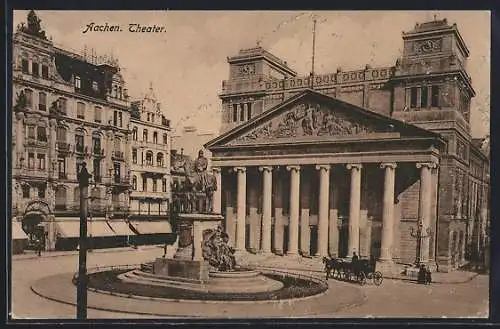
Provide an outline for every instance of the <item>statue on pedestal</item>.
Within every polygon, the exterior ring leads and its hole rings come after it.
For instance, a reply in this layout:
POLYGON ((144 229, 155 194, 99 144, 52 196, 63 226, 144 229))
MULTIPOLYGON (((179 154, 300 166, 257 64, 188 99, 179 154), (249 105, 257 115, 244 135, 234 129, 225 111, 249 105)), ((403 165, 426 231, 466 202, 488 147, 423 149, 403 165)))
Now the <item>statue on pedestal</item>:
POLYGON ((192 210, 202 213, 211 213, 213 210, 212 198, 214 193, 217 189, 217 182, 214 175, 207 172, 208 164, 208 160, 205 158, 202 150, 199 150, 198 157, 193 163, 186 161, 184 166, 186 177, 184 184, 185 189, 188 194, 188 199, 192 202, 197 203, 195 207, 191 207, 192 210))

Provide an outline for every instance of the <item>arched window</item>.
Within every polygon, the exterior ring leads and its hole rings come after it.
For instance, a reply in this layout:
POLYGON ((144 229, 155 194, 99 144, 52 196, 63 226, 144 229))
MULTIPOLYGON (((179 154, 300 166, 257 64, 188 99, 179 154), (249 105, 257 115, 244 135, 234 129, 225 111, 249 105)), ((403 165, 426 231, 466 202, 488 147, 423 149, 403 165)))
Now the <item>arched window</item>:
POLYGON ((134 175, 132 179, 132 182, 133 190, 137 190, 137 176, 134 175))
POLYGON ((63 187, 58 187, 55 193, 55 209, 58 210, 65 210, 66 208, 66 189, 63 187))
POLYGON ((143 141, 147 142, 148 140, 148 131, 149 130, 145 129, 143 131, 143 141))
POLYGON ((158 134, 157 132, 153 132, 153 143, 157 144, 158 142, 158 134))
POLYGON ((33 91, 29 89, 25 89, 24 92, 26 99, 26 105, 28 108, 32 108, 33 106, 33 91))
POLYGON ((93 154, 101 154, 101 138, 98 132, 93 132, 92 135, 92 142, 93 154))
POLYGON ((147 151, 146 154, 146 164, 149 165, 153 165, 153 152, 151 151, 147 151))
POLYGON ((81 131, 76 131, 75 136, 75 148, 77 152, 83 153, 84 151, 84 133, 81 131))
POLYGON ((137 141, 138 136, 137 135, 137 127, 133 127, 132 134, 133 140, 136 141, 137 141))
POLYGON ((157 166, 158 166, 162 167, 163 165, 163 153, 159 152, 157 155, 157 166))

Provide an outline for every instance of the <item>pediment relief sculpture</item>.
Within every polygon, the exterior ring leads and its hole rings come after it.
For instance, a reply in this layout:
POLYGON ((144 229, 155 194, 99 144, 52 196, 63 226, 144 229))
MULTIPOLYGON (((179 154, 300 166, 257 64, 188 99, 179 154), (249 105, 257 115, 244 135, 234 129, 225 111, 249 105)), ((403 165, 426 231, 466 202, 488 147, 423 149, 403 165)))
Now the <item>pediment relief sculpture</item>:
POLYGON ((333 111, 330 109, 315 103, 305 103, 295 106, 290 110, 283 114, 270 120, 270 121, 246 134, 234 140, 235 143, 259 140, 287 138, 315 136, 345 136, 372 133, 376 131, 374 126, 359 122, 360 119, 356 119, 343 113, 333 111))

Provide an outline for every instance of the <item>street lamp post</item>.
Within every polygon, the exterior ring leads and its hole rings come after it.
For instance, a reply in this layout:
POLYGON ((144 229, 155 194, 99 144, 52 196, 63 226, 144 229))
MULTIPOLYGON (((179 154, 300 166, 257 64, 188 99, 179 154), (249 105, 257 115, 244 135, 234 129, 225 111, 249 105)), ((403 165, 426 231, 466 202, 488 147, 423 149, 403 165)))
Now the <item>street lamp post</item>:
POLYGON ((79 259, 78 284, 77 287, 77 319, 84 320, 87 318, 87 289, 88 283, 86 263, 87 263, 87 226, 88 204, 88 193, 89 179, 91 176, 86 169, 86 165, 84 162, 78 176, 80 194, 80 216, 79 259))
POLYGON ((415 238, 417 243, 416 254, 416 259, 415 261, 416 265, 420 265, 423 259, 422 254, 422 243, 423 239, 430 237, 430 227, 425 228, 425 233, 424 231, 423 224, 421 220, 419 220, 416 232, 412 226, 411 228, 410 235, 414 238, 415 238))

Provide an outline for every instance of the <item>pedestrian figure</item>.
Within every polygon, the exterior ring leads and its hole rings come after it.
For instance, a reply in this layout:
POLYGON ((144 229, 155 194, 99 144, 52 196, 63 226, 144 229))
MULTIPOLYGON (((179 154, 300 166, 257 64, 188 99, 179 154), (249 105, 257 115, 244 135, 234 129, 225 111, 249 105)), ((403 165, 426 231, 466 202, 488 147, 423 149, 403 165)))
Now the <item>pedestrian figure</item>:
POLYGON ((427 271, 425 265, 421 263, 418 274, 417 281, 420 284, 426 284, 427 271))
POLYGON ((36 243, 37 255, 40 256, 41 256, 41 252, 42 246, 41 242, 38 238, 36 241, 36 243))
POLYGON ((163 258, 166 258, 167 252, 167 244, 165 244, 163 248, 164 250, 163 258))
POLYGON ((432 278, 430 268, 427 268, 426 273, 426 284, 431 284, 432 280, 432 278))
POLYGON ((359 258, 355 251, 353 251, 352 261, 354 262, 355 261, 359 260, 359 258))

